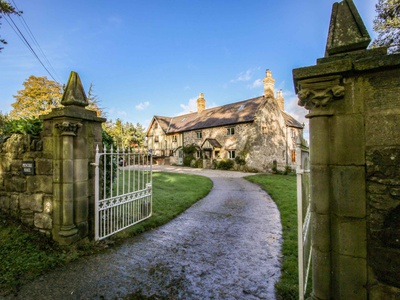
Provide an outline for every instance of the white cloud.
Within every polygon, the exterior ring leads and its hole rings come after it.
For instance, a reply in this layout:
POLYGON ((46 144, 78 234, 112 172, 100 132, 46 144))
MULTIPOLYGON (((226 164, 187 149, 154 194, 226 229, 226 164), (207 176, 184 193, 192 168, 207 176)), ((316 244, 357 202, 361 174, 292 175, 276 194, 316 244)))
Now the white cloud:
POLYGON ((262 86, 263 86, 263 80, 261 79, 257 79, 251 84, 247 86, 251 89, 258 88, 262 86))
MULTIPOLYGON (((197 112, 197 98, 199 97, 195 97, 189 99, 187 104, 180 104, 180 106, 182 109, 182 111, 176 115, 178 115, 178 116, 195 112, 197 112)), ((206 98, 206 109, 216 107, 217 105, 217 104, 213 102, 209 103, 206 98)))
POLYGON ((239 73, 236 78, 231 80, 231 82, 234 82, 247 81, 251 80, 252 76, 252 70, 248 69, 250 70, 248 70, 244 72, 239 73))
POLYGON ((292 92, 288 91, 284 91, 285 103, 285 111, 295 118, 298 121, 303 124, 304 122, 305 126, 303 131, 303 135, 306 140, 309 140, 309 120, 305 117, 308 113, 309 112, 305 108, 298 105, 298 99, 296 95, 292 92))
POLYGON ((142 102, 135 106, 136 110, 143 110, 149 106, 150 104, 147 100, 146 102, 142 102))
POLYGON ((188 114, 189 113, 197 111, 197 97, 193 98, 190 98, 188 102, 188 104, 180 104, 180 106, 182 109, 182 110, 178 115, 188 114))

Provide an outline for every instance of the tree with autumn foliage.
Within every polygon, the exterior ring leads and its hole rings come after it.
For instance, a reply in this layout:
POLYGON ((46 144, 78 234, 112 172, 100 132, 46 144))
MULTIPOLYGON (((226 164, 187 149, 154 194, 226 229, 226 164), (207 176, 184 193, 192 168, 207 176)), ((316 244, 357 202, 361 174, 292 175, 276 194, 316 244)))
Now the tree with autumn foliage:
POLYGON ((373 42, 372 47, 379 47, 384 46, 388 47, 388 53, 396 53, 400 52, 400 0, 380 0, 376 5, 376 9, 377 15, 374 20, 374 25, 373 29, 378 33, 378 35, 373 42))
POLYGON ((15 119, 18 118, 36 118, 40 115, 47 114, 54 108, 63 106, 60 104, 63 93, 63 89, 60 83, 47 79, 47 77, 38 77, 31 75, 23 84, 25 88, 17 92, 17 95, 12 96, 17 100, 12 104, 13 110, 10 111, 10 117, 15 119))
MULTIPOLYGON (((18 91, 16 95, 12 96, 17 100, 12 105, 13 109, 10 113, 9 116, 14 119, 23 118, 37 118, 41 115, 49 113, 53 108, 62 107, 61 101, 63 93, 63 88, 61 84, 55 81, 50 80, 45 77, 37 77, 32 75, 23 83, 24 89, 18 91)), ((98 96, 93 94, 93 85, 91 84, 88 95, 88 104, 87 108, 96 112, 97 116, 104 117, 104 112, 98 105, 99 103, 98 96)))

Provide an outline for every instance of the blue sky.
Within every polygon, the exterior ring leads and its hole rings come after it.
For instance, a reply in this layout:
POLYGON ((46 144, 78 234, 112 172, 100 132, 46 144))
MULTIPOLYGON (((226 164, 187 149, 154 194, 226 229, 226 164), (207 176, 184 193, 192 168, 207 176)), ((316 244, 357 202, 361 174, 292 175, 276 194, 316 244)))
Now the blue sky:
MULTIPOLYGON (((23 16, 52 67, 45 63, 57 81, 66 84, 70 71, 78 71, 87 93, 90 84, 94 84, 94 90, 110 120, 118 118, 147 127, 153 115, 175 116, 195 109, 195 101, 201 91, 207 101, 207 107, 218 106, 262 95, 263 87, 259 83, 265 75, 265 70, 270 69, 276 81, 275 89, 282 89, 284 93, 286 110, 302 122, 307 111, 298 106, 292 80, 292 69, 315 64, 316 59, 324 56, 326 42, 333 0, 308 0, 304 1, 284 0, 277 1, 267 0, 175 0, 129 1, 77 0, 64 1, 44 0, 13 0, 18 8, 24 11, 23 16)), ((3 17, 0 34, 8 43, 0 54, 0 110, 4 113, 9 112, 17 91, 23 88, 23 83, 30 75, 51 77, 22 42, 3 17)), ((376 0, 353 0, 372 38, 376 35, 372 30, 376 0)), ((18 26, 24 28, 18 19, 14 18, 18 26)))

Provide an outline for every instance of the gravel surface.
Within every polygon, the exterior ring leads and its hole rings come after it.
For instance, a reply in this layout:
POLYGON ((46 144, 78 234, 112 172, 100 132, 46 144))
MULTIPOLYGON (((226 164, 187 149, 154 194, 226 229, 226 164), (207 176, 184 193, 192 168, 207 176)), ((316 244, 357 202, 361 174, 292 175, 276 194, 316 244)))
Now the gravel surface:
POLYGON ((99 255, 82 259, 47 274, 24 286, 17 294, 6 299, 147 299, 217 299, 274 299, 274 284, 280 277, 281 226, 279 212, 275 204, 268 195, 257 186, 243 179, 249 173, 158 166, 154 166, 154 170, 199 174, 210 177, 213 181, 214 185, 210 194, 169 223, 154 230, 127 240, 123 245, 99 255))

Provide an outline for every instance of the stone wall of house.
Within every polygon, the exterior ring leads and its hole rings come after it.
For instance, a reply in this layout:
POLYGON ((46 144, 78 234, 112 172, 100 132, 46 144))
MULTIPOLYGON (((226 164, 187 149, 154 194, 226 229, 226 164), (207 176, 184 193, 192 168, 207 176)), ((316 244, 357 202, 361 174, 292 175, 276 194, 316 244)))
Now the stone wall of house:
POLYGON ((52 187, 53 175, 52 156, 48 149, 43 149, 43 147, 53 147, 47 143, 43 145, 42 142, 27 135, 14 134, 3 143, 0 144, 0 210, 10 215, 19 220, 24 224, 33 228, 50 236, 53 222, 52 216, 53 208, 53 191, 52 187), (23 161, 33 161, 35 166, 33 175, 23 175, 23 161))
POLYGON ((275 160, 278 168, 282 169, 288 164, 295 168, 295 160, 293 162, 290 154, 291 150, 295 150, 295 137, 302 134, 301 129, 292 129, 297 132, 293 138, 289 137, 287 141, 286 137, 290 134, 290 129, 286 127, 284 119, 276 102, 272 97, 266 103, 262 109, 257 113, 255 123, 234 124, 235 134, 231 136, 227 134, 227 130, 230 126, 215 127, 201 130, 202 136, 201 140, 197 134, 198 130, 190 131, 184 133, 184 145, 194 144, 201 147, 204 141, 208 138, 216 139, 221 145, 220 158, 228 158, 228 150, 235 150, 237 155, 245 156, 246 161, 246 165, 250 168, 256 169, 263 172, 270 171, 275 160))
POLYGON ((368 34, 359 31, 363 26, 352 3, 343 1, 334 5, 326 57, 317 60, 317 65, 293 70, 295 84, 299 98, 299 104, 309 110, 310 127, 312 236, 313 254, 313 299, 400 299, 400 121, 400 54, 387 55, 385 48, 366 50, 369 40, 368 34), (352 35, 341 35, 340 28, 347 28, 354 31, 352 35), (335 21, 351 23, 337 25, 335 21), (341 45, 336 48, 331 45, 341 45))

